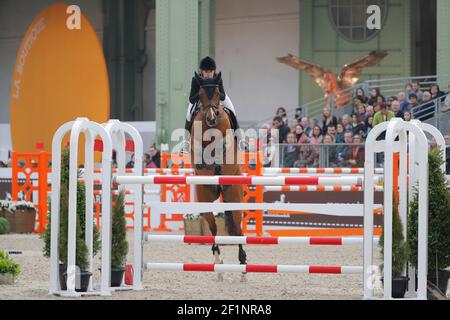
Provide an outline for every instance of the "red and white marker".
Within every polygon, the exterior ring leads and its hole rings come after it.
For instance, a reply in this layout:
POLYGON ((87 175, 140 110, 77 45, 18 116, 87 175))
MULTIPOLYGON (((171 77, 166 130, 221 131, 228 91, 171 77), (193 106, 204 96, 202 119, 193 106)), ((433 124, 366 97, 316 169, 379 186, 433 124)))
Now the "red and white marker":
MULTIPOLYGON (((168 175, 166 176, 117 176, 114 181, 119 184, 177 184, 200 185, 269 185, 273 186, 296 185, 325 185, 332 186, 355 185, 362 185, 363 181, 363 176, 335 177, 308 177, 286 176, 275 177, 255 176, 184 176, 168 175)), ((375 183, 382 181, 382 178, 378 176, 373 178, 375 183)))
POLYGON ((362 266, 320 266, 298 265, 254 265, 246 264, 248 265, 234 264, 205 264, 171 263, 145 263, 145 269, 150 270, 182 271, 214 272, 237 272, 260 273, 298 273, 321 274, 360 274, 364 271, 362 266))

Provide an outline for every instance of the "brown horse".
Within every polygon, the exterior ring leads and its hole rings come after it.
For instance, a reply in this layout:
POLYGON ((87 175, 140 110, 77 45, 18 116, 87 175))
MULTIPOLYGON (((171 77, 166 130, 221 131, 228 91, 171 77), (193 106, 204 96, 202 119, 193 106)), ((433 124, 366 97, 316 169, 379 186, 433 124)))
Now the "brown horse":
MULTIPOLYGON (((191 130, 191 160, 194 166, 195 175, 241 175, 241 168, 238 162, 238 148, 233 134, 231 122, 228 113, 224 109, 220 102, 219 82, 221 81, 221 72, 213 78, 203 78, 196 74, 195 76, 200 85, 199 98, 200 103, 196 114, 193 118, 193 124, 191 130), (215 133, 215 139, 203 139, 204 132, 211 132, 215 133), (212 160, 204 151, 209 145, 211 152, 212 160), (212 149, 211 146, 217 147, 212 149)), ((243 196, 243 185, 196 185, 196 191, 197 197, 199 202, 213 202, 222 196, 223 202, 242 202, 243 196)), ((224 213, 227 231, 232 236, 243 236, 241 227, 242 211, 227 211, 224 213)), ((202 213, 203 218, 207 221, 211 232, 214 237, 217 233, 217 227, 214 216, 212 212, 202 213)), ((211 247, 215 258, 215 263, 224 263, 220 258, 220 251, 219 246, 215 244, 211 247)), ((241 264, 246 264, 246 253, 240 243, 238 256, 241 264)), ((245 272, 242 276, 241 281, 245 281, 245 272)), ((219 273, 219 280, 223 279, 219 273)))

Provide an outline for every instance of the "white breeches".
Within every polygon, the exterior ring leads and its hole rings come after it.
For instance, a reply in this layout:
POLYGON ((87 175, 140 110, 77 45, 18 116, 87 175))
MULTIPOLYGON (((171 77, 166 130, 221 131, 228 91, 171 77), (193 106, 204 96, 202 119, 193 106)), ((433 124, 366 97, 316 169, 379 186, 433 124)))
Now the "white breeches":
MULTIPOLYGON (((227 94, 225 98, 226 99, 222 102, 224 106, 224 107, 231 111, 236 117, 236 112, 233 104, 227 94)), ((186 119, 187 121, 191 121, 191 110, 193 106, 192 102, 191 104, 190 102, 187 110, 186 119)))

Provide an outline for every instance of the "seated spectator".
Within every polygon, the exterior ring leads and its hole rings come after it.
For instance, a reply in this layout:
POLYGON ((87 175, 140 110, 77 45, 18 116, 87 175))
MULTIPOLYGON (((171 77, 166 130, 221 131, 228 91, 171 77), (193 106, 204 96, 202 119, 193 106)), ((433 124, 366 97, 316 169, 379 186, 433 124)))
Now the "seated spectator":
POLYGON ((365 121, 367 117, 366 108, 364 104, 360 104, 358 107, 358 108, 357 112, 362 121, 365 121))
POLYGON ((368 98, 365 94, 365 92, 362 88, 358 88, 356 91, 355 98, 356 98, 360 99, 363 104, 365 104, 367 103, 369 99, 368 98))
POLYGON ((372 105, 373 107, 377 101, 377 97, 381 95, 380 90, 379 88, 375 88, 371 90, 369 99, 367 103, 368 105, 372 105))
POLYGON ((348 159, 346 167, 356 168, 360 168, 364 167, 364 163, 365 157, 364 147, 362 144, 363 142, 361 136, 357 135, 354 135, 353 140, 353 144, 349 149, 349 155, 345 158, 349 158, 348 159))
POLYGON ((377 103, 386 103, 386 100, 384 96, 383 95, 379 95, 378 97, 377 95, 376 102, 377 103))
POLYGON ((133 154, 132 153, 131 160, 126 164, 126 168, 134 168, 135 162, 135 155, 133 154))
POLYGON ((145 153, 144 156, 144 164, 145 168, 153 168, 154 166, 154 162, 152 166, 151 156, 147 153, 145 153))
POLYGON ((384 104, 383 104, 380 106, 381 110, 375 114, 373 122, 373 127, 377 126, 379 124, 390 120, 395 117, 394 113, 392 111, 388 111, 387 106, 384 104))
POLYGON ((344 131, 352 131, 351 119, 349 115, 348 114, 344 114, 342 118, 342 124, 344 128, 344 131))
POLYGON ((313 131, 314 127, 318 125, 318 120, 316 119, 311 118, 309 121, 309 129, 310 127, 309 135, 310 139, 313 135, 313 131))
POLYGON ((289 127, 291 128, 291 132, 295 133, 296 127, 299 123, 296 119, 291 119, 291 123, 289 127))
POLYGON ((326 134, 324 137, 323 141, 324 147, 325 157, 329 163, 329 167, 335 167, 337 166, 336 159, 336 148, 335 141, 334 137, 330 134, 326 134))
POLYGON ((409 111, 405 111, 404 114, 404 120, 408 122, 411 121, 412 117, 411 112, 409 111))
POLYGON ((282 107, 278 107, 277 111, 276 112, 276 116, 277 116, 281 117, 283 121, 286 124, 284 125, 288 125, 288 120, 287 116, 286 109, 282 107))
POLYGON ((296 140, 298 144, 307 144, 309 143, 309 139, 308 135, 304 132, 303 128, 301 125, 297 125, 296 128, 296 140))
POLYGON ((409 104, 407 108, 408 111, 413 111, 411 110, 419 105, 418 100, 417 94, 413 93, 409 95, 409 104))
POLYGON ((295 167, 298 167, 303 168, 316 166, 319 156, 316 149, 312 146, 308 145, 301 145, 300 148, 299 160, 295 162, 295 167))
POLYGON ((446 112, 450 110, 450 83, 448 86, 448 90, 449 90, 444 101, 443 105, 441 107, 441 112, 446 112))
POLYGON ((327 134, 331 135, 333 138, 334 141, 336 138, 336 127, 331 125, 331 126, 328 127, 328 131, 327 134))
POLYGON ((421 103, 423 99, 423 93, 420 89, 420 82, 416 80, 415 79, 412 83, 412 89, 411 93, 415 94, 417 98, 418 103, 421 103))
POLYGON ((400 103, 401 110, 403 111, 403 112, 407 110, 409 103, 408 99, 406 98, 406 94, 404 92, 400 92, 398 95, 398 100, 400 103))
POLYGON ((322 129, 323 134, 326 134, 330 125, 336 126, 337 124, 337 120, 335 116, 332 116, 332 115, 329 108, 327 107, 325 107, 323 112, 322 129))
POLYGON ((373 127, 373 117, 368 117, 365 122, 366 128, 367 129, 366 136, 368 135, 373 127))
POLYGON ((294 167, 294 165, 299 159, 300 152, 300 148, 301 147, 296 144, 296 135, 293 133, 289 133, 287 136, 287 141, 288 145, 283 146, 283 167, 289 168, 294 167))
POLYGON ((345 167, 349 159, 350 153, 351 144, 353 144, 353 133, 351 131, 345 132, 344 137, 344 144, 336 147, 336 159, 339 167, 345 167))
POLYGON ((404 119, 404 113, 401 109, 400 102, 398 101, 393 101, 391 106, 391 110, 396 118, 400 118, 404 119))
POLYGON ((431 84, 430 90, 431 96, 431 100, 437 99, 445 96, 445 93, 441 91, 439 85, 437 84, 433 84, 432 86, 431 84))
POLYGON ((405 86, 405 90, 407 98, 410 94, 412 94, 413 93, 412 84, 413 83, 407 83, 405 86))
POLYGON ((357 134, 361 134, 364 136, 366 135, 367 129, 365 124, 363 120, 362 122, 361 119, 359 115, 357 114, 353 114, 352 117, 352 132, 355 136, 357 134))
POLYGON ((273 119, 273 129, 278 129, 279 143, 284 143, 286 142, 288 133, 290 132, 290 128, 285 124, 281 116, 275 116, 273 119))
POLYGON ((149 152, 150 157, 150 161, 153 162, 156 168, 160 168, 161 166, 161 156, 160 152, 156 147, 155 145, 154 145, 150 147, 149 152))
POLYGON ((374 116, 377 112, 381 111, 381 105, 382 107, 383 103, 377 103, 374 105, 373 112, 374 110, 374 116))
POLYGON ((413 114, 414 119, 419 119, 417 120, 425 121, 433 117, 435 112, 434 111, 435 104, 431 99, 431 93, 427 91, 426 90, 423 94, 423 100, 421 106, 412 110, 411 110, 413 114))
POLYGON ((387 98, 387 102, 386 102, 388 109, 392 110, 391 109, 391 106, 393 101, 398 101, 397 97, 393 96, 391 96, 387 98))
POLYGON ((373 106, 372 105, 368 105, 366 108, 366 118, 371 117, 373 117, 375 113, 374 110, 373 106))
POLYGON ((303 127, 304 131, 309 138, 311 136, 312 130, 309 126, 309 121, 308 117, 303 117, 300 122, 301 126, 303 127))
POLYGON ((344 143, 344 135, 345 131, 344 127, 342 123, 339 123, 336 127, 336 138, 335 140, 337 144, 344 143))
POLYGON ((320 144, 323 142, 323 138, 322 131, 320 127, 321 126, 315 125, 313 129, 313 133, 311 138, 310 139, 310 144, 320 144))
POLYGON ((301 107, 297 107, 295 111, 295 119, 299 122, 300 122, 303 115, 303 109, 301 107))

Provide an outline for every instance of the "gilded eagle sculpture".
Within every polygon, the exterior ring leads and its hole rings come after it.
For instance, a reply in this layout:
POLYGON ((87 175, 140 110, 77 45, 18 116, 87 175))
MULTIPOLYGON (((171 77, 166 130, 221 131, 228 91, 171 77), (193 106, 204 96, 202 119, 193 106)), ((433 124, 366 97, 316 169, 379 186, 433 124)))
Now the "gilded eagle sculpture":
POLYGON ((336 75, 332 70, 323 68, 321 65, 311 63, 301 59, 291 54, 283 57, 278 57, 277 61, 290 66, 296 69, 306 71, 322 89, 326 98, 333 95, 335 98, 335 103, 336 107, 347 105, 350 101, 350 94, 348 89, 352 87, 359 80, 359 76, 364 68, 376 65, 388 55, 387 51, 382 50, 378 51, 371 51, 368 55, 349 64, 344 65, 338 77, 336 75))

